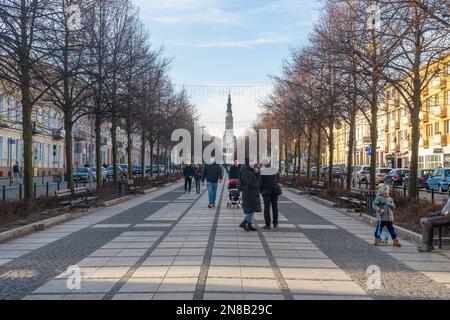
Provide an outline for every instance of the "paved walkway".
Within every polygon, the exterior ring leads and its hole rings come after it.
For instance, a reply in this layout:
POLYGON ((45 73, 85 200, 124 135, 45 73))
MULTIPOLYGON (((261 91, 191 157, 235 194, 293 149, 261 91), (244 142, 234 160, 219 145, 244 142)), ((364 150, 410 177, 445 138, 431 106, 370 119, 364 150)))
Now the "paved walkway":
MULTIPOLYGON (((415 299, 419 298, 450 299, 450 259, 440 253, 418 254, 413 243, 403 242, 403 248, 372 247, 372 228, 335 210, 316 203, 306 197, 287 192, 280 200, 280 229, 247 233, 236 226, 242 221, 242 211, 226 209, 227 193, 222 185, 219 191, 220 205, 215 209, 206 208, 207 196, 204 190, 201 195, 185 195, 179 184, 113 207, 101 209, 89 215, 32 235, 0 245, 0 299, 196 299, 261 299, 265 300, 286 299, 415 299), (367 285, 367 268, 373 264, 381 269, 382 288, 370 290, 367 285), (80 289, 69 289, 73 273, 67 271, 69 266, 79 266, 82 279, 80 289)), ((256 217, 258 225, 263 226, 262 215, 256 217)))

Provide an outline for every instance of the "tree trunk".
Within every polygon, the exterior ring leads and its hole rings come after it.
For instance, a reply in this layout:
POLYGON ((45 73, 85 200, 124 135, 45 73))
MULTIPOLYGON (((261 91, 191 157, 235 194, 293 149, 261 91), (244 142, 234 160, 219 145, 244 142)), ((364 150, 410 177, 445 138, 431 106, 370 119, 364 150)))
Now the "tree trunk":
POLYGON ((329 161, 328 166, 329 164, 328 173, 328 184, 330 187, 334 185, 333 181, 334 175, 333 175, 334 155, 334 121, 331 121, 329 128, 330 135, 329 135, 328 139, 329 157, 329 161))
POLYGON ((284 145, 285 157, 285 171, 287 176, 289 175, 288 158, 288 151, 287 144, 285 141, 284 145))
POLYGON ((313 143, 312 142, 313 137, 312 130, 309 126, 308 131, 308 147, 307 166, 307 177, 308 179, 311 178, 311 165, 312 147, 313 143))
POLYGON ((149 141, 150 145, 150 174, 152 178, 154 175, 153 169, 154 159, 154 143, 151 141, 149 141))
POLYGON ((133 143, 131 129, 130 119, 127 119, 127 151, 128 165, 129 169, 128 171, 129 179, 133 179, 133 166, 132 155, 133 143))
POLYGON ((71 114, 66 112, 64 116, 65 138, 65 144, 66 162, 66 166, 65 164, 66 169, 67 189, 73 191, 74 187, 73 164, 73 148, 72 137, 73 125, 71 120, 71 114))
POLYGON ((316 180, 319 182, 321 178, 321 168, 320 170, 321 164, 321 145, 322 137, 320 124, 317 128, 317 134, 318 136, 317 141, 316 158, 317 156, 316 175, 316 180))
POLYGON ((29 80, 28 82, 29 77, 25 76, 25 80, 23 81, 22 94, 22 103, 23 125, 24 161, 24 197, 27 201, 31 202, 34 197, 33 178, 34 174, 33 165, 33 138, 31 120, 32 107, 31 103, 29 87, 29 80))
POLYGON ((145 136, 146 138, 146 133, 144 129, 141 136, 141 160, 142 176, 145 177, 146 175, 146 164, 145 159, 146 145, 146 141, 145 136))
POLYGON ((157 176, 160 177, 160 143, 158 139, 157 146, 157 176))
POLYGON ((294 150, 294 159, 293 170, 294 168, 293 176, 296 177, 297 169, 297 159, 298 147, 298 143, 296 140, 294 150))
MULTIPOLYGON (((113 174, 113 178, 114 184, 117 190, 119 181, 118 178, 118 173, 119 175, 117 168, 118 163, 117 156, 118 151, 117 138, 117 124, 118 120, 116 115, 114 111, 113 110, 111 125, 111 130, 112 150, 112 156, 113 174)), ((130 168, 128 168, 129 172, 130 168)))
POLYGON ((101 172, 100 168, 102 167, 102 158, 101 151, 102 143, 101 128, 102 118, 101 114, 97 113, 96 112, 95 119, 95 136, 96 152, 96 156, 97 178, 97 191, 101 191, 103 183, 103 179, 101 177, 101 172))
POLYGON ((356 112, 352 112, 351 116, 350 117, 350 124, 349 137, 348 148, 349 150, 347 156, 347 175, 346 188, 349 192, 350 191, 352 187, 353 167, 353 158, 355 147, 356 149, 355 142, 356 112))

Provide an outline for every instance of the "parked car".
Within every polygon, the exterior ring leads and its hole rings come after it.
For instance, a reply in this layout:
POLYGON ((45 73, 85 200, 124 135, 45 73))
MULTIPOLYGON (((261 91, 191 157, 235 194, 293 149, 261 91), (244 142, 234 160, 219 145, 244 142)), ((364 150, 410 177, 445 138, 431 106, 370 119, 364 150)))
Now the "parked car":
MULTIPOLYGON (((394 169, 390 168, 377 168, 375 172, 375 183, 377 184, 384 183, 386 179, 386 176, 394 169)), ((368 171, 368 172, 364 174, 363 181, 369 183, 370 183, 370 171, 368 171)))
POLYGON ((402 186, 405 176, 409 175, 410 171, 409 169, 393 169, 387 174, 385 179, 385 183, 389 184, 395 187, 396 186, 402 186))
POLYGON ((450 168, 439 168, 434 171, 432 175, 428 178, 427 185, 428 185, 428 189, 443 192, 448 192, 449 190, 450 178, 450 168))
MULTIPOLYGON (((434 170, 426 169, 427 170, 422 169, 418 171, 418 187, 421 188, 428 188, 428 186, 427 182, 430 176, 433 174, 434 170)), ((409 175, 406 175, 403 180, 406 187, 409 187, 409 184, 410 180, 409 175)))
POLYGON ((122 169, 122 173, 124 176, 128 175, 128 164, 118 164, 118 166, 122 169))
POLYGON ((92 173, 91 169, 86 167, 81 167, 83 168, 76 168, 74 171, 74 181, 83 182, 88 182, 92 177, 92 173))
POLYGON ((134 165, 133 168, 132 172, 134 176, 135 175, 142 175, 143 171, 142 170, 142 166, 140 165, 134 165))
MULTIPOLYGON (((113 168, 114 168, 113 166, 109 166, 106 170, 107 170, 107 178, 112 178, 114 173, 113 172, 113 168)), ((119 177, 121 175, 123 175, 123 171, 121 167, 120 166, 116 166, 119 177)))
MULTIPOLYGON (((343 174, 344 170, 343 171, 342 167, 334 167, 332 168, 333 172, 333 177, 334 179, 341 178, 343 174)), ((328 178, 329 171, 329 167, 328 167, 323 170, 322 175, 324 178, 328 178)))
MULTIPOLYGON (((104 167, 101 167, 102 175, 101 173, 102 177, 103 180, 107 179, 108 172, 107 171, 104 167)), ((93 167, 91 171, 92 171, 93 179, 95 182, 97 178, 97 168, 95 167, 93 167)))
MULTIPOLYGON (((153 167, 153 174, 157 174, 158 172, 158 165, 154 164, 153 167)), ((164 175, 164 167, 163 165, 159 165, 159 170, 160 174, 164 175)), ((148 164, 146 167, 146 174, 150 174, 150 167, 148 164)))
POLYGON ((362 166, 364 167, 359 167, 359 170, 354 172, 353 177, 354 181, 358 184, 360 182, 367 182, 367 175, 370 171, 370 166, 362 166))

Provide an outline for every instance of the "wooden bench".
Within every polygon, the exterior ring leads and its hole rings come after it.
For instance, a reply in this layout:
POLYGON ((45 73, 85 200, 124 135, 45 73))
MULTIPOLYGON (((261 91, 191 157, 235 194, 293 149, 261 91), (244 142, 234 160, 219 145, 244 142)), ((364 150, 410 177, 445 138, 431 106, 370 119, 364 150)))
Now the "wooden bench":
POLYGON ((135 184, 134 180, 130 179, 127 181, 128 192, 131 194, 137 195, 138 191, 140 193, 142 193, 143 189, 142 186, 135 184))
POLYGON ((449 223, 445 225, 442 225, 438 226, 438 248, 441 249, 442 249, 442 229, 444 228, 448 228, 450 227, 450 223, 449 223))
POLYGON ((366 201, 360 199, 363 197, 363 192, 359 190, 353 189, 352 190, 345 195, 346 196, 339 197, 343 206, 348 208, 347 212, 349 212, 353 209, 360 212, 364 211, 366 206, 366 201))
POLYGON ((308 192, 313 195, 316 194, 323 192, 325 188, 325 184, 324 182, 320 182, 314 181, 310 186, 306 186, 305 189, 308 192))
POLYGON ((72 210, 76 208, 86 208, 94 205, 97 198, 96 196, 91 196, 85 187, 78 187, 80 188, 75 188, 73 194, 70 189, 65 189, 54 192, 56 197, 60 202, 59 203, 64 209, 68 209, 72 210))
POLYGON ((154 187, 159 188, 162 183, 163 182, 159 179, 153 176, 152 175, 149 179, 149 184, 154 187))

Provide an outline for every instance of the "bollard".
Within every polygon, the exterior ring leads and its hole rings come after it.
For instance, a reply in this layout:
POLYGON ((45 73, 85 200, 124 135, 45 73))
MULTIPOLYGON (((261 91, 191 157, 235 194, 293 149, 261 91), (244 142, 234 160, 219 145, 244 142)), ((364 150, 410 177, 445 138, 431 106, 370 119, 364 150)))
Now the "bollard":
POLYGON ((10 174, 10 178, 9 181, 10 179, 10 184, 8 185, 12 186, 12 184, 13 180, 11 175, 10 174))
POLYGON ((361 180, 359 179, 358 183, 359 181, 359 189, 361 189, 361 180))
POLYGON ((49 183, 47 180, 46 187, 46 196, 49 197, 49 183))
POLYGON ((60 191, 60 183, 58 180, 57 185, 57 191, 60 191))
POLYGON ((431 196, 432 200, 431 198, 432 202, 433 206, 434 205, 434 201, 435 203, 434 198, 435 198, 434 195, 434 188, 431 188, 431 196))
POLYGON ((34 199, 36 199, 37 193, 37 185, 38 184, 34 183, 34 199))
POLYGON ((44 185, 45 174, 45 170, 42 175, 42 185, 44 185))
POLYGON ((2 187, 2 196, 4 202, 6 199, 6 187, 4 184, 2 187))
POLYGON ((22 184, 19 184, 19 200, 22 200, 22 184))
POLYGON ((405 183, 403 185, 404 196, 406 197, 407 191, 407 187, 405 183))

